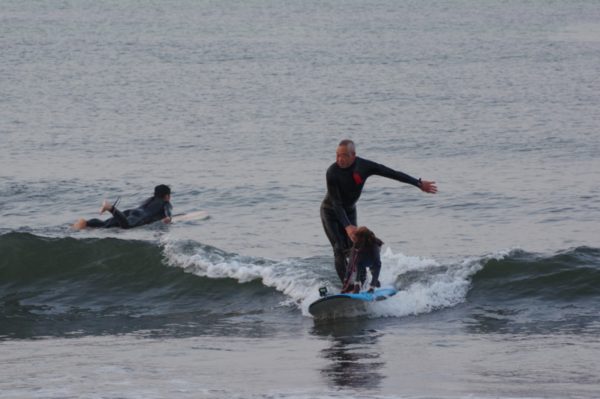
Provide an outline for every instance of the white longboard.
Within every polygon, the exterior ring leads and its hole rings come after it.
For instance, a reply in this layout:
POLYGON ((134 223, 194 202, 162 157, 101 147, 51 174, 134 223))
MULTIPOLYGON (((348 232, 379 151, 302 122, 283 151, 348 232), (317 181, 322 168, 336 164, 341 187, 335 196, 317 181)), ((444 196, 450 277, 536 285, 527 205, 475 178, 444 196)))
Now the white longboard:
POLYGON ((185 213, 174 215, 172 218, 172 222, 175 223, 179 222, 198 221, 206 219, 210 216, 209 215, 207 211, 195 211, 193 212, 185 213))

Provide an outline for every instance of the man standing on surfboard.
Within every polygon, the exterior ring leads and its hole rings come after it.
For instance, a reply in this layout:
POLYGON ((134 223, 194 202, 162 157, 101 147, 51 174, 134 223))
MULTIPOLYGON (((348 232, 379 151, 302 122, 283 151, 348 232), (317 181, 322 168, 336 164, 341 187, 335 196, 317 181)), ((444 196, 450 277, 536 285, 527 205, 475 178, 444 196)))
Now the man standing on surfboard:
POLYGON ((336 162, 329 167, 326 174, 327 192, 320 209, 320 215, 325 232, 333 248, 336 272, 343 284, 346 273, 349 253, 357 224, 356 202, 358 201, 367 178, 373 175, 378 175, 416 186, 424 192, 433 194, 437 192, 437 187, 434 181, 417 179, 402 172, 396 171, 385 166, 356 156, 354 141, 345 139, 340 142, 336 151, 336 162))
POLYGON ((89 220, 81 219, 73 225, 73 228, 78 230, 86 227, 99 228, 122 227, 120 228, 127 229, 152 223, 160 220, 164 223, 170 223, 172 219, 171 191, 169 186, 162 184, 155 187, 153 196, 144 201, 138 208, 121 211, 116 208, 119 200, 112 204, 105 200, 100 210, 101 214, 107 211, 114 216, 104 221, 97 219, 91 219, 89 220))

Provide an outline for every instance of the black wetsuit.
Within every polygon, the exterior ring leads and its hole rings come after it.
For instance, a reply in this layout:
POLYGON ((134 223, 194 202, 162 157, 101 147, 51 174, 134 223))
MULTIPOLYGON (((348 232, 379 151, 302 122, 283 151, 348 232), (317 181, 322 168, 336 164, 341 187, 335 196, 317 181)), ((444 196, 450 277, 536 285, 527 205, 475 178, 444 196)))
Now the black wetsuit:
POLYGON ((127 229, 152 223, 163 219, 172 215, 172 206, 170 202, 165 201, 161 198, 155 197, 151 197, 142 203, 138 208, 126 210, 122 212, 115 208, 110 211, 113 217, 104 221, 97 219, 92 219, 87 221, 87 226, 95 228, 104 228, 119 227, 127 229))
POLYGON ((321 205, 320 214, 325 232, 333 248, 335 261, 335 266, 338 276, 343 283, 346 272, 349 253, 352 243, 344 229, 349 225, 357 226, 357 215, 355 205, 359 198, 367 178, 373 175, 378 175, 420 187, 420 180, 398 171, 389 168, 385 166, 356 156, 355 162, 347 168, 340 168, 335 162, 329 167, 326 174, 327 188, 327 193, 321 205))
POLYGON ((367 248, 360 250, 353 247, 350 254, 350 260, 348 269, 345 278, 346 283, 351 277, 353 272, 356 271, 356 278, 354 283, 360 282, 361 286, 363 285, 366 280, 366 268, 369 267, 372 275, 372 278, 370 284, 371 287, 380 287, 379 277, 381 266, 380 252, 381 248, 379 245, 375 245, 371 248, 367 248))

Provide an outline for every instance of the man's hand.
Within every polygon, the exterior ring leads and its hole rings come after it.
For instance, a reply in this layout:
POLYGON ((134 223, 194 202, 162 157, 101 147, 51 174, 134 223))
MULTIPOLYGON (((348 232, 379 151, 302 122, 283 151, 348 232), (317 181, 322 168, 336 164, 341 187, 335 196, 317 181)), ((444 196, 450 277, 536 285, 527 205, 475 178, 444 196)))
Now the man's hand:
POLYGON ((348 236, 351 240, 353 242, 355 242, 355 233, 357 229, 357 227, 353 225, 349 225, 345 227, 346 232, 348 236))
POLYGON ((172 219, 171 217, 166 217, 162 219, 162 221, 164 224, 168 224, 171 223, 172 219))
POLYGON ((424 192, 433 194, 437 193, 437 187, 435 182, 434 181, 430 181, 422 180, 420 185, 420 189, 424 192))

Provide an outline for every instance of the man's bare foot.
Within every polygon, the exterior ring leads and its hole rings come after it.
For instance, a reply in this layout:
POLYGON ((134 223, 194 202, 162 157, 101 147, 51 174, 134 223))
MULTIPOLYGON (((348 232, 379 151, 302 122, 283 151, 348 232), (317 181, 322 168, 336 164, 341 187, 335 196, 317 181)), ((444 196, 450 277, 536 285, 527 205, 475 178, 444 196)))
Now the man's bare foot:
POLYGON ((100 214, 102 214, 107 211, 110 211, 112 207, 112 205, 106 200, 104 200, 100 209, 100 214))
POLYGON ((85 228, 87 227, 87 223, 85 219, 82 218, 80 219, 72 225, 72 228, 76 230, 80 230, 85 228))

